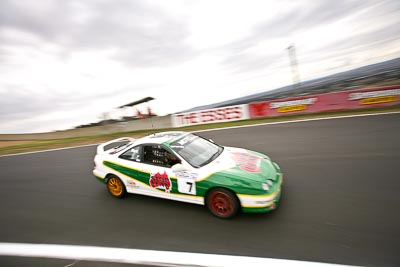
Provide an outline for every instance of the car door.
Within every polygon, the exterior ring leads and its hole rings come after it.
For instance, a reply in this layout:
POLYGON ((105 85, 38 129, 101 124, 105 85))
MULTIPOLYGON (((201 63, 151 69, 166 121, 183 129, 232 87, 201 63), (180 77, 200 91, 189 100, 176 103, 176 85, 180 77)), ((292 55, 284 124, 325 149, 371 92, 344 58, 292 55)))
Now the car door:
POLYGON ((196 195, 196 185, 193 177, 183 176, 177 176, 170 167, 182 161, 174 153, 162 145, 160 144, 141 144, 143 145, 136 146, 123 153, 119 158, 130 166, 132 174, 130 175, 133 179, 126 182, 128 192, 129 192, 153 196, 171 199, 186 201, 186 199, 178 196, 179 195, 196 195))
POLYGON ((142 152, 143 160, 143 168, 149 175, 149 179, 148 184, 153 193, 158 195, 163 194, 168 194, 176 191, 176 183, 170 178, 173 174, 171 170, 174 160, 178 163, 181 161, 175 156, 171 161, 171 153, 160 144, 144 144, 142 152))
POLYGON ((137 145, 127 150, 121 154, 118 158, 118 163, 122 166, 124 166, 122 170, 123 174, 130 178, 125 179, 125 183, 127 191, 133 193, 145 193, 149 191, 148 184, 149 178, 149 174, 146 167, 143 163, 143 145, 137 145))
POLYGON ((173 166, 177 164, 182 163, 178 156, 172 151, 162 145, 154 144, 152 145, 145 145, 143 148, 143 163, 151 170, 149 183, 150 187, 155 189, 157 194, 166 197, 165 194, 173 193, 174 196, 168 196, 168 198, 179 200, 186 200, 181 196, 191 196, 196 195, 196 183, 194 175, 191 173, 179 173, 182 175, 177 175, 172 169, 173 166))

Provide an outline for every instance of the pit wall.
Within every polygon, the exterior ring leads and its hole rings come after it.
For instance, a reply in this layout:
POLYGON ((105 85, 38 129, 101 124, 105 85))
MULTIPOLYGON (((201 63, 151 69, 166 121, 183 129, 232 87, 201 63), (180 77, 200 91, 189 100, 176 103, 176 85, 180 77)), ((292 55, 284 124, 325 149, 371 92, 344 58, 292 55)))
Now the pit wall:
POLYGON ((248 104, 217 108, 185 113, 180 113, 169 116, 152 117, 152 119, 145 119, 126 122, 121 122, 113 124, 46 133, 24 134, 0 134, 0 141, 29 140, 43 140, 69 138, 124 132, 140 130, 157 129, 188 126, 211 123, 227 122, 257 118, 274 117, 280 116, 332 111, 350 110, 368 108, 385 107, 389 106, 400 105, 400 85, 377 87, 373 88, 352 90, 322 94, 311 95, 268 101, 256 102, 248 104))
POLYGON ((373 88, 352 90, 322 94, 311 95, 268 101, 256 102, 245 105, 231 106, 192 112, 175 114, 171 116, 172 124, 175 127, 179 127, 202 124, 242 120, 249 119, 271 117, 333 111, 352 110, 357 109, 382 107, 400 105, 400 85, 393 86, 377 87, 373 88))
POLYGON ((21 134, 0 134, 0 140, 4 141, 45 140, 56 139, 71 138, 89 136, 122 132, 134 131, 139 130, 157 129, 164 128, 172 128, 170 116, 160 116, 158 117, 154 117, 151 119, 145 119, 126 122, 122 122, 100 126, 96 126, 84 128, 80 128, 62 131, 43 133, 21 134))
POLYGON ((171 116, 172 124, 173 127, 179 127, 196 125, 201 124, 216 123, 234 121, 241 120, 245 120, 250 118, 248 104, 242 104, 244 105, 239 105, 217 108, 197 111, 184 113, 175 114, 171 116))
POLYGON ((258 102, 249 104, 249 110, 250 118, 277 117, 277 116, 301 114, 333 111, 350 110, 383 107, 398 105, 400 104, 400 85, 394 85, 396 86, 374 87, 376 88, 361 89, 321 94, 275 100, 258 102))

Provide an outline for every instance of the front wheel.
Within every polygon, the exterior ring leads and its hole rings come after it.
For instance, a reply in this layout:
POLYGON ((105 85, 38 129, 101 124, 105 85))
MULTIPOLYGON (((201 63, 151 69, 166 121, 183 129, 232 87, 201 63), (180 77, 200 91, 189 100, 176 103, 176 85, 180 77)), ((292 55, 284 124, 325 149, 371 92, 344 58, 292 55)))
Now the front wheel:
POLYGON ((207 195, 206 200, 206 205, 210 212, 215 216, 220 218, 227 219, 234 217, 238 213, 240 204, 235 194, 228 190, 223 188, 212 189, 207 195))
POLYGON ((110 194, 115 197, 118 198, 122 198, 125 196, 126 192, 125 186, 124 185, 122 181, 116 176, 113 175, 109 177, 107 181, 107 188, 110 194))

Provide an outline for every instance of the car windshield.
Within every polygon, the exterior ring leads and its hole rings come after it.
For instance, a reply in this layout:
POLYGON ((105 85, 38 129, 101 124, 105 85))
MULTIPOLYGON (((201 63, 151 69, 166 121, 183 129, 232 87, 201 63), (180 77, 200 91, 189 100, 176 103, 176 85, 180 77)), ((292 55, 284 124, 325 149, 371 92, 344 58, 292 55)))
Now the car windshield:
POLYGON ((219 156, 223 152, 223 147, 220 146, 203 138, 193 134, 189 134, 183 138, 174 142, 170 144, 170 147, 191 165, 196 168, 201 167, 211 162, 219 156))

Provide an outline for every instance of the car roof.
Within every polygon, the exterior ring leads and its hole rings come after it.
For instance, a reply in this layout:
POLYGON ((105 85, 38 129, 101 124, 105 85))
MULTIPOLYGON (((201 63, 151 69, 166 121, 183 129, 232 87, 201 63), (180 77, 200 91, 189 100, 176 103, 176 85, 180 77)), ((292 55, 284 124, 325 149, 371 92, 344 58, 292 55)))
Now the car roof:
POLYGON ((190 133, 186 132, 180 131, 171 131, 169 132, 161 132, 152 134, 136 140, 134 143, 135 145, 149 143, 160 144, 164 143, 168 143, 176 139, 179 139, 184 136, 190 133))

